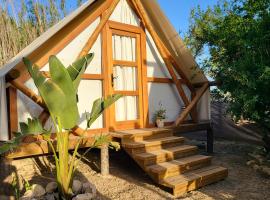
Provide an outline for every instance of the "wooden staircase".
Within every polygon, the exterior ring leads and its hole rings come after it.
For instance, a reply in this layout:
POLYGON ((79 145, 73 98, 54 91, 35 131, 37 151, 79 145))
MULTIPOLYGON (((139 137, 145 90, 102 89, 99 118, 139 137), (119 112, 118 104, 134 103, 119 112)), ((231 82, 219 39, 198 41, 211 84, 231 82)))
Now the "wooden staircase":
POLYGON ((197 146, 185 145, 183 137, 177 137, 173 135, 173 131, 170 129, 136 129, 132 130, 118 131, 114 134, 121 134, 121 140, 122 146, 125 150, 138 164, 145 171, 151 176, 151 178, 159 184, 172 189, 173 195, 178 196, 187 192, 226 178, 228 174, 228 170, 223 167, 211 165, 211 156, 199 155, 197 146))

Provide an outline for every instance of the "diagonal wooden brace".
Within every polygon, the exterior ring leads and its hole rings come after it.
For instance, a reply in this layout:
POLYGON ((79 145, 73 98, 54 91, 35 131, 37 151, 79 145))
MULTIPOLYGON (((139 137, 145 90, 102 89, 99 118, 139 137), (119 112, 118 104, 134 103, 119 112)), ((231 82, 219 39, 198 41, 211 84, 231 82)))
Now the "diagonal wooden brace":
POLYGON ((178 126, 184 121, 191 110, 195 107, 202 96, 208 88, 209 87, 209 83, 207 82, 205 83, 204 83, 202 87, 197 91, 195 96, 191 102, 175 121, 175 125, 178 126))

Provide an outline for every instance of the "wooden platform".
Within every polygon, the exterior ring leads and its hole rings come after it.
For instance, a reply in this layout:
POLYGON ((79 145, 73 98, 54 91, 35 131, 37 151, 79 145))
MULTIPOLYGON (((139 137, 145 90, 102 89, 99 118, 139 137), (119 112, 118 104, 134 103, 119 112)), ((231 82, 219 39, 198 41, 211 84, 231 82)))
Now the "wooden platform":
POLYGON ((227 169, 223 167, 211 165, 211 156, 198 155, 198 147, 184 144, 185 137, 177 137, 173 135, 174 130, 170 128, 159 129, 155 128, 150 129, 138 129, 122 131, 111 133, 113 137, 116 137, 121 139, 122 146, 125 150, 138 164, 154 181, 161 185, 169 188, 176 197, 181 195, 187 192, 221 180, 227 177, 228 173, 227 169))
MULTIPOLYGON (((42 155, 50 153, 52 153, 52 150, 49 145, 47 141, 40 139, 34 142, 22 143, 13 151, 5 155, 6 158, 11 159, 26 157, 38 155, 42 155)), ((81 143, 80 148, 84 148, 92 146, 94 141, 95 141, 95 137, 93 136, 89 136, 91 137, 85 137, 81 143)), ((71 134, 70 135, 69 149, 74 149, 76 145, 80 138, 79 136, 75 136, 71 134)), ((53 143, 56 148, 56 139, 53 143)))

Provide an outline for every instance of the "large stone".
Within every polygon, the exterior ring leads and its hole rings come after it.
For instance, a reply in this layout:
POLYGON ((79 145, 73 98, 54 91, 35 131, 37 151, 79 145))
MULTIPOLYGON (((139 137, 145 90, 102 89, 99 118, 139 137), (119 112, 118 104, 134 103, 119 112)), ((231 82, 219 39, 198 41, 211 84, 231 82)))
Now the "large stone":
POLYGON ((56 182, 51 182, 47 184, 46 188, 46 192, 48 193, 52 193, 56 191, 57 191, 57 189, 58 187, 56 182))
POLYGON ((74 200, 90 200, 94 198, 92 193, 87 193, 83 194, 80 194, 73 198, 71 199, 74 200))
POLYGON ((97 191, 95 185, 92 184, 92 183, 86 182, 88 183, 83 183, 82 190, 83 193, 92 193, 94 199, 96 197, 97 191))
POLYGON ((32 186, 32 193, 33 191, 32 197, 39 197, 44 196, 46 192, 44 188, 40 185, 39 184, 35 184, 33 185, 32 186))
POLYGON ((80 193, 82 190, 82 183, 78 180, 74 180, 72 186, 72 191, 75 195, 80 193))

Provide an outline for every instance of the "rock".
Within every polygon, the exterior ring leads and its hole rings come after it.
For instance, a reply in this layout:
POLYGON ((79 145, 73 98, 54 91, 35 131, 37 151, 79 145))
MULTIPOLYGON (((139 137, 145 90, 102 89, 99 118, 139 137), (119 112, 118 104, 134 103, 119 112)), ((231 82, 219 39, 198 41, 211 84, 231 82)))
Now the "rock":
POLYGON ((20 200, 31 200, 33 196, 33 191, 31 190, 27 190, 29 191, 26 191, 22 197, 21 196, 20 200))
POLYGON ((92 184, 92 183, 86 182, 88 183, 83 183, 82 188, 82 192, 85 193, 92 193, 94 199, 96 196, 97 191, 95 185, 92 184))
POLYGON ((52 192, 51 194, 47 194, 45 197, 46 200, 55 200, 54 194, 52 192))
POLYGON ((40 185, 39 184, 35 184, 33 185, 32 186, 32 193, 33 191, 32 197, 39 197, 44 196, 46 192, 44 188, 40 185))
POLYGON ((257 163, 256 162, 255 160, 251 160, 246 163, 248 166, 252 166, 257 163))
POLYGON ((72 191, 75 195, 80 193, 82 190, 82 183, 78 180, 74 180, 72 186, 72 191))
POLYGON ((56 191, 57 191, 57 189, 58 187, 56 182, 51 182, 47 184, 46 188, 46 192, 48 193, 52 193, 56 191))
POLYGON ((92 193, 87 193, 83 194, 80 194, 73 198, 71 199, 74 200, 90 200, 94 198, 92 193))

